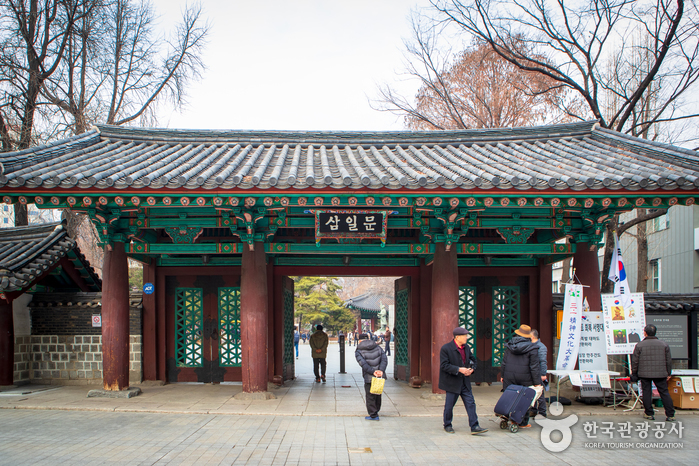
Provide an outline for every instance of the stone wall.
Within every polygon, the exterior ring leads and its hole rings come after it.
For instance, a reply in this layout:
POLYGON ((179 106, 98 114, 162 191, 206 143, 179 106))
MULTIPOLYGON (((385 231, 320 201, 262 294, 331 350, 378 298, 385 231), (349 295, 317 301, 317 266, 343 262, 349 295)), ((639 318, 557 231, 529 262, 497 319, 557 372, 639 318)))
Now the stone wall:
MULTIPOLYGON (((92 327, 92 316, 101 313, 101 293, 37 293, 30 304, 32 334, 28 336, 16 336, 15 344, 14 380, 16 384, 30 383, 39 384, 102 384, 102 339, 100 327, 92 327)), ((131 293, 130 300, 129 378, 132 385, 142 382, 142 302, 140 293, 131 293)))

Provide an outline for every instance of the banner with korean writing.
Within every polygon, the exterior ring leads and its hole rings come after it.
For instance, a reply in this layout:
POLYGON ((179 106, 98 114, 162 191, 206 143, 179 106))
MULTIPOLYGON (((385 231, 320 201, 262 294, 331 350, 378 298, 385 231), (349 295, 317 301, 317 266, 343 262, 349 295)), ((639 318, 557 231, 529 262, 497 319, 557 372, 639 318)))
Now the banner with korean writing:
POLYGON ((390 211, 328 210, 315 210, 315 235, 317 244, 323 238, 379 238, 384 245, 386 241, 388 215, 392 212, 390 211))
MULTIPOLYGON (((582 316, 580 346, 578 357, 578 368, 581 370, 608 370, 608 364, 604 328, 604 320, 603 313, 598 311, 594 312, 589 310, 589 307, 585 304, 582 316)), ((592 384, 585 384, 584 380, 581 389, 581 397, 599 397, 604 395, 602 387, 596 378, 592 384)))
POLYGON ((581 321, 583 306, 583 286, 575 284, 565 284, 565 296, 563 317, 562 321, 561 338, 556 366, 556 370, 574 370, 578 357, 580 338, 581 321))
POLYGON ((610 294, 605 294, 601 296, 602 300, 602 306, 604 315, 605 335, 607 354, 613 355, 618 354, 629 354, 633 353, 635 345, 643 339, 643 329, 646 325, 644 297, 643 293, 632 293, 630 297, 630 302, 628 306, 624 306, 621 299, 617 296, 610 294))

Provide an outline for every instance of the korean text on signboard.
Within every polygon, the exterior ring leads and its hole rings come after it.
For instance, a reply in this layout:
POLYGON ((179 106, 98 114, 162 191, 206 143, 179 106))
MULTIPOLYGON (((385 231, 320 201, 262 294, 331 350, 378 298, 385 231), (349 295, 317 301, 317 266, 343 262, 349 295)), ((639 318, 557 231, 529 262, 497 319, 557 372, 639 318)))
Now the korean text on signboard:
POLYGON ((388 211, 359 211, 337 210, 315 210, 315 226, 316 242, 319 242, 321 238, 380 238, 384 244, 386 240, 386 235, 388 211))

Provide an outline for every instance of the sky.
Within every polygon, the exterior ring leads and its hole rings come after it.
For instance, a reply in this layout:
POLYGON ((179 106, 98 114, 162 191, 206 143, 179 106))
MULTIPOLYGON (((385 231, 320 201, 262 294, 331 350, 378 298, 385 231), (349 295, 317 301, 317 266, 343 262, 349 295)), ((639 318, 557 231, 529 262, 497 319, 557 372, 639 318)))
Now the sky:
MULTIPOLYGON (((405 69, 404 40, 410 38, 410 13, 412 8, 429 5, 428 0, 205 0, 204 13, 211 26, 208 43, 202 59, 208 68, 200 81, 192 84, 188 93, 188 105, 181 113, 162 105, 157 126, 172 128, 202 129, 379 131, 404 129, 402 117, 372 109, 369 101, 378 97, 378 85, 391 83, 405 95, 414 95, 419 84, 398 74, 405 69)), ((185 4, 185 0, 153 0, 162 29, 172 28, 185 4)))

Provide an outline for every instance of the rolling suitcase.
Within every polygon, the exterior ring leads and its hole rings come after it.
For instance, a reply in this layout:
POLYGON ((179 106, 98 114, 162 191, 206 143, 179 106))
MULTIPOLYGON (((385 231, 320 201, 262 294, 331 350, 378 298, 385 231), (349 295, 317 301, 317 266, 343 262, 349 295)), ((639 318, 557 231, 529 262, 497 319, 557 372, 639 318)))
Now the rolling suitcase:
POLYGON ((509 427, 513 433, 518 431, 519 425, 523 420, 534 400, 536 396, 536 392, 534 389, 517 385, 510 385, 505 390, 498 401, 494 409, 495 413, 501 417, 500 429, 505 429, 509 427))

